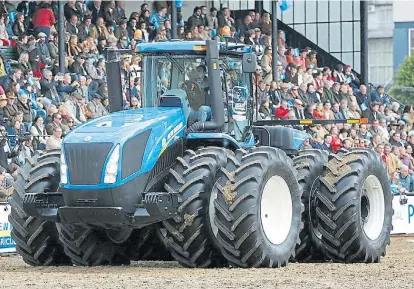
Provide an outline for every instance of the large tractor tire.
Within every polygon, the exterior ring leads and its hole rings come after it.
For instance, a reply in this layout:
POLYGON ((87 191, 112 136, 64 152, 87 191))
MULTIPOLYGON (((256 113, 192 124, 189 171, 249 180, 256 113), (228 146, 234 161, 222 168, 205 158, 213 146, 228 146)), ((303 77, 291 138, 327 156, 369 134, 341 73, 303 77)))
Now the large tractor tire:
POLYGON ((128 241, 128 245, 129 249, 128 253, 132 261, 172 261, 173 259, 171 255, 166 247, 166 245, 162 243, 158 234, 157 225, 150 225, 133 231, 128 241))
POLYGON ((202 268, 220 266, 227 264, 224 258, 220 255, 216 245, 210 216, 209 205, 211 194, 219 169, 226 164, 227 156, 234 153, 223 148, 213 147, 206 147, 195 151, 189 150, 185 152, 183 157, 179 157, 175 165, 170 171, 170 176, 164 188, 169 192, 178 192, 181 196, 182 202, 178 209, 178 214, 172 218, 163 222, 160 226, 159 231, 159 236, 169 249, 174 259, 179 262, 182 266, 191 268, 198 267, 202 268))
POLYGON ((220 175, 214 189, 218 193, 214 204, 215 208, 215 222, 218 229, 217 238, 224 256, 233 266, 244 267, 279 267, 286 266, 290 259, 294 258, 296 246, 300 243, 299 234, 303 227, 302 217, 304 206, 301 201, 302 189, 297 178, 297 172, 293 165, 293 161, 281 150, 269 147, 257 147, 248 152, 241 150, 236 151, 235 157, 230 156, 226 166, 222 168, 220 175))
POLYGON ((300 234, 300 245, 297 245, 295 261, 300 261, 304 262, 309 261, 323 261, 325 257, 321 243, 321 233, 317 230, 316 207, 316 200, 315 193, 319 186, 319 178, 323 173, 324 169, 324 165, 328 163, 328 154, 326 151, 313 149, 307 149, 299 152, 298 156, 293 159, 295 167, 298 172, 298 180, 303 189, 302 201, 305 206, 304 217, 304 228, 300 234))
POLYGON ((65 255, 62 244, 59 241, 58 235, 55 223, 30 216, 23 210, 23 201, 25 193, 51 192, 56 191, 59 185, 60 151, 51 151, 41 155, 35 155, 32 159, 27 159, 25 164, 19 171, 14 183, 14 192, 9 201, 11 208, 11 212, 9 216, 9 220, 12 226, 11 235, 16 244, 16 252, 21 255, 25 263, 34 266, 48 266, 65 265, 70 264, 69 258, 65 255))
POLYGON ((127 247, 113 242, 111 240, 103 229, 98 229, 98 230, 82 225, 62 224, 58 222, 57 226, 59 233, 59 237, 64 246, 66 255, 70 258, 73 264, 79 266, 91 266, 114 265, 128 265, 130 261, 127 251, 127 247))
POLYGON ((328 163, 325 173, 320 179, 320 187, 317 195, 319 206, 316 211, 320 231, 322 235, 322 244, 328 257, 334 261, 347 263, 362 262, 366 263, 379 262, 381 256, 385 256, 386 246, 390 244, 390 232, 392 228, 392 195, 386 170, 378 155, 373 151, 361 149, 357 149, 339 156, 333 156, 328 163))

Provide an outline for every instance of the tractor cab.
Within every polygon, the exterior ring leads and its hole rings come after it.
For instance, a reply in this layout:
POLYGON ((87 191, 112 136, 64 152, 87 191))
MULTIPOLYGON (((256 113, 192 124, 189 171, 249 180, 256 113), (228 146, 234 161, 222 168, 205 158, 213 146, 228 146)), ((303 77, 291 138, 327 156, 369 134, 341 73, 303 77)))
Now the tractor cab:
POLYGON ((243 68, 243 54, 250 52, 250 48, 241 45, 218 43, 218 66, 216 71, 208 71, 206 42, 196 41, 191 42, 144 43, 138 45, 137 51, 142 57, 141 89, 143 107, 166 107, 179 106, 183 108, 187 121, 187 127, 191 127, 194 123, 202 121, 210 121, 213 115, 211 108, 215 101, 222 100, 224 107, 224 118, 225 122, 223 127, 212 131, 222 133, 232 137, 239 143, 248 142, 251 135, 249 128, 253 102, 250 72, 243 68), (217 71, 218 75, 219 87, 211 87, 210 79, 217 71))

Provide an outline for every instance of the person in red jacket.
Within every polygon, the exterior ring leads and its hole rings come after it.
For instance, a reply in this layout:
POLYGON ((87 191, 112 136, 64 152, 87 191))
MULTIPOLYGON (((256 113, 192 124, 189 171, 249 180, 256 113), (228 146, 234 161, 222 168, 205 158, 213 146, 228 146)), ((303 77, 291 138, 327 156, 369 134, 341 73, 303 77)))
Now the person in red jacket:
POLYGON ((332 139, 331 144, 332 152, 335 153, 342 147, 342 142, 340 138, 339 137, 339 132, 337 127, 335 126, 333 126, 330 131, 331 135, 332 135, 332 139))
POLYGON ((51 30, 51 26, 55 25, 56 23, 56 19, 52 9, 51 4, 47 3, 41 3, 32 18, 32 22, 34 27, 34 35, 38 35, 40 32, 44 32, 46 35, 46 43, 48 42, 51 30))
POLYGON ((288 115, 290 110, 287 107, 287 101, 283 100, 281 103, 281 106, 276 109, 275 112, 275 117, 278 119, 288 119, 288 115))

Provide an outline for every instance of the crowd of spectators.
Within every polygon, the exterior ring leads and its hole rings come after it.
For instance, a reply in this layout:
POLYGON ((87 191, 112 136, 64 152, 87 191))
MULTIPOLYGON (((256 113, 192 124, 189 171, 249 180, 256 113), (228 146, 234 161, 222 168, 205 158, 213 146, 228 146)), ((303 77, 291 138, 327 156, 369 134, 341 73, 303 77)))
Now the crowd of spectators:
MULTIPOLYGON (((60 148, 62 137, 77 125, 108 113, 108 94, 103 50, 108 46, 133 49, 139 42, 168 41, 172 38, 170 7, 168 1, 154 1, 153 7, 145 3, 129 16, 125 14, 124 1, 78 1, 68 0, 64 7, 65 25, 65 73, 60 73, 57 29, 58 1, 0 1, 0 46, 17 50, 17 61, 11 61, 0 54, 0 137, 5 154, 0 154, 0 166, 5 168, 11 173, 24 162, 25 156, 37 149, 60 148)), ((307 127, 313 138, 305 146, 327 150, 334 153, 356 147, 368 147, 378 152, 386 164, 395 192, 414 191, 414 132, 412 128, 414 121, 414 108, 408 105, 400 113, 400 104, 387 95, 381 86, 371 90, 359 81, 349 66, 338 65, 334 68, 318 66, 317 52, 308 47, 290 47, 282 30, 277 32, 277 47, 272 47, 272 25, 270 14, 252 11, 242 19, 234 19, 229 8, 217 9, 200 6, 194 8, 193 15, 184 21, 179 6, 177 10, 178 38, 182 40, 200 40, 215 39, 251 45, 255 46, 259 56, 259 64, 253 78, 255 82, 254 93, 260 119, 324 119, 337 120, 367 118, 370 124, 336 124, 307 127), (277 75, 275 82, 272 73, 272 49, 277 49, 277 75)), ((128 109, 140 108, 141 102, 139 71, 140 65, 140 56, 125 56, 121 61, 124 100, 128 109)))

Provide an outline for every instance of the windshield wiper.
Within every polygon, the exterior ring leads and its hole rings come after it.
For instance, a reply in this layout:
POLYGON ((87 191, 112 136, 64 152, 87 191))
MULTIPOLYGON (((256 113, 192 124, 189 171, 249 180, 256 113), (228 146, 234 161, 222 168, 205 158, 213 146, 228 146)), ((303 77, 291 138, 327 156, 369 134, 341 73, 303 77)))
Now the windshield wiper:
POLYGON ((163 53, 164 58, 165 57, 179 69, 182 74, 184 74, 184 70, 185 71, 183 66, 176 61, 177 60, 172 57, 167 53, 163 53))

